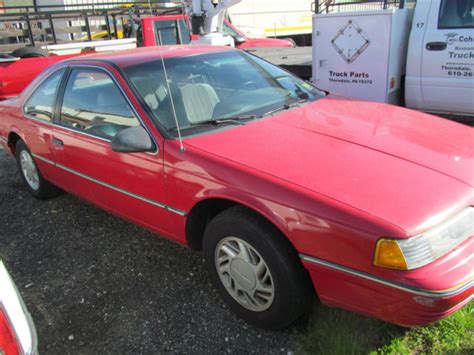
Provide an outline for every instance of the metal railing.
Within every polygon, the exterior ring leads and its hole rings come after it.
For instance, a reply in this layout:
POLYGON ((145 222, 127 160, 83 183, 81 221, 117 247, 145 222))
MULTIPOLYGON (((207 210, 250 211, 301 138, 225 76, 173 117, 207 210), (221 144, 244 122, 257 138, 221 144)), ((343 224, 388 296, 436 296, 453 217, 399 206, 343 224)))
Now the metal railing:
POLYGON ((316 0, 313 4, 312 11, 318 14, 324 13, 345 12, 353 12, 364 11, 381 10, 393 8, 403 9, 407 6, 412 7, 416 4, 416 0, 363 0, 359 1, 355 0, 316 0))
POLYGON ((62 14, 69 15, 76 13, 80 15, 85 13, 90 16, 94 15, 113 14, 120 14, 127 13, 131 11, 140 14, 148 13, 149 14, 161 14, 176 11, 182 9, 184 5, 183 1, 168 1, 164 2, 155 0, 155 2, 151 1, 138 1, 131 3, 117 2, 95 3, 67 4, 55 5, 21 6, 8 6, 0 7, 0 20, 5 18, 33 16, 42 17, 50 15, 57 16, 62 14))
MULTIPOLYGON (((185 14, 184 4, 183 0, 170 0, 164 1, 156 0, 154 1, 137 1, 132 4, 120 2, 108 2, 100 3, 88 2, 73 4, 27 6, 12 6, 0 7, 0 27, 4 27, 0 32, 0 43, 12 37, 15 43, 22 43, 34 46, 36 41, 42 42, 38 37, 47 37, 51 39, 46 42, 58 43, 58 33, 70 34, 86 32, 88 40, 92 40, 91 20, 96 19, 102 24, 100 30, 107 30, 107 39, 114 37, 118 40, 118 24, 127 21, 133 25, 135 19, 143 15, 149 15, 154 16, 168 14, 185 14), (55 25, 57 21, 68 22, 67 28, 55 25)), ((131 26, 132 36, 136 36, 135 26, 131 26)))

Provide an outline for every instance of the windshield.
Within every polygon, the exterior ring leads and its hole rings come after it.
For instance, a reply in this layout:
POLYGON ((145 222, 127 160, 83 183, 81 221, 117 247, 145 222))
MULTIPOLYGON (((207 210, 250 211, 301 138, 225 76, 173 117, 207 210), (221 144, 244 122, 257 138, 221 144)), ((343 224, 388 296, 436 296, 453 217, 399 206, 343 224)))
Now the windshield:
POLYGON ((166 84, 161 60, 131 66, 124 69, 124 74, 160 126, 172 136, 176 138, 176 125, 173 113, 173 103, 180 128, 184 136, 216 129, 219 123, 233 124, 240 119, 256 119, 270 115, 278 111, 321 98, 325 94, 313 86, 281 69, 247 53, 238 51, 223 51, 184 57, 169 58, 165 60, 170 89, 166 84))

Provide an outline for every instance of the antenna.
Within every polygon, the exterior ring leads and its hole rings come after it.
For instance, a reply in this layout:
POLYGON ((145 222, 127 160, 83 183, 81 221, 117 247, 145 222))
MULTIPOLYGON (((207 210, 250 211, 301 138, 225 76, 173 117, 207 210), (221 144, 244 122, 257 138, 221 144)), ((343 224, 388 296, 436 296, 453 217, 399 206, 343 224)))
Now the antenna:
POLYGON ((173 97, 169 83, 168 78, 167 71, 163 55, 163 45, 161 33, 161 30, 158 30, 159 44, 160 56, 162 64, 165 77, 165 81, 167 86, 167 89, 169 93, 173 115, 175 121, 180 147, 180 152, 181 154, 185 152, 185 147, 184 147, 178 120, 177 116, 173 97))

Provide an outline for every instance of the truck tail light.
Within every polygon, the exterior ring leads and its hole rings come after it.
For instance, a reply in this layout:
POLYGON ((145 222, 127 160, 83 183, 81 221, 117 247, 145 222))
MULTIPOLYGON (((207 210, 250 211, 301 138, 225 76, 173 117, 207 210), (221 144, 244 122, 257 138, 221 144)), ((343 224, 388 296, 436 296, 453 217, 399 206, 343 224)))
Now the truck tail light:
POLYGON ((6 314, 3 309, 0 309, 0 354, 9 355, 20 355, 19 349, 19 345, 14 331, 6 314))

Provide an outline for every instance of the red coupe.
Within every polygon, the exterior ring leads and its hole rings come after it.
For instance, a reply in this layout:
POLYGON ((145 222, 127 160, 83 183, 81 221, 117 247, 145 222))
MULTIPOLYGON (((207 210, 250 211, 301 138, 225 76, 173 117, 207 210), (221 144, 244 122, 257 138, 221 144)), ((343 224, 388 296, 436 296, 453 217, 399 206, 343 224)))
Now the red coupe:
POLYGON ((59 188, 192 249, 203 250, 210 276, 223 298, 238 315, 260 327, 284 328, 306 312, 316 294, 321 302, 407 326, 425 324, 446 316, 471 301, 474 287, 474 128, 402 108, 370 102, 361 102, 331 95, 250 54, 227 48, 187 46, 145 49, 79 57, 50 66, 19 97, 0 102, 0 143, 16 158, 22 179, 33 197, 44 199, 55 195, 59 188))

